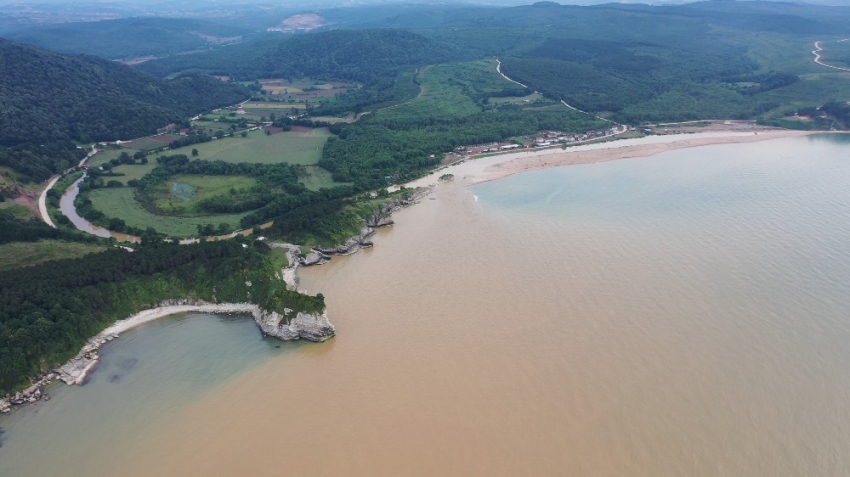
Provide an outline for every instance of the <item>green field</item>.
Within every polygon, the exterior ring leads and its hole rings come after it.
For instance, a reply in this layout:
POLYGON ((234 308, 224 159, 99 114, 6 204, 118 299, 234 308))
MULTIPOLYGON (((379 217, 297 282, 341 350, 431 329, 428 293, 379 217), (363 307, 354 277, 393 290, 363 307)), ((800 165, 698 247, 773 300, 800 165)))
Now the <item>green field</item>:
POLYGON ((134 198, 134 188, 109 188, 92 191, 89 195, 94 208, 104 213, 107 217, 120 218, 124 220, 127 225, 144 229, 148 227, 152 227, 161 233, 176 237, 186 237, 196 235, 198 225, 212 224, 216 226, 222 223, 227 223, 231 228, 235 229, 239 227, 240 220, 245 214, 226 214, 194 217, 162 216, 153 214, 144 209, 134 198))
POLYGON ((182 137, 176 133, 170 133, 156 136, 145 137, 133 140, 123 144, 125 148, 140 150, 150 150, 159 148, 167 145, 171 142, 182 137))
POLYGON ((193 121, 192 124, 195 127, 211 134, 215 133, 216 131, 221 130, 228 132, 230 124, 226 122, 217 121, 213 120, 201 120, 193 121))
POLYGON ((838 100, 847 101, 850 97, 850 72, 845 73, 820 66, 821 72, 812 74, 800 75, 800 81, 791 85, 761 94, 763 98, 782 103, 782 107, 778 108, 779 112, 807 106, 819 106, 830 100, 838 100))
POLYGON ((493 93, 510 88, 519 88, 516 84, 502 78, 496 71, 496 61, 491 59, 468 62, 445 64, 422 69, 417 78, 421 87, 421 94, 411 101, 383 109, 377 112, 383 118, 459 117, 480 113, 482 108, 469 96, 485 97, 488 92, 493 93))
POLYGON ((125 186, 131 180, 136 179, 140 179, 147 174, 157 166, 157 164, 153 157, 149 157, 149 164, 138 164, 116 166, 111 170, 115 173, 123 174, 123 176, 116 176, 112 177, 108 176, 104 177, 105 181, 116 180, 123 183, 125 186))
POLYGON ((135 154, 139 150, 128 148, 114 149, 110 149, 102 150, 87 160, 86 163, 93 167, 97 167, 115 158, 117 158, 124 152, 128 153, 131 156, 135 154))
POLYGON ((190 157, 192 149, 197 149, 199 153, 198 158, 208 160, 220 160, 233 163, 263 163, 267 164, 280 163, 311 165, 318 163, 322 152, 322 148, 331 134, 326 128, 313 129, 308 132, 296 132, 292 131, 275 134, 267 135, 261 130, 250 131, 247 137, 243 138, 238 134, 233 137, 228 137, 168 151, 167 154, 184 154, 190 157))
POLYGON ((496 97, 490 98, 488 102, 491 104, 517 104, 521 105, 535 102, 536 101, 545 99, 544 96, 539 93, 533 93, 526 96, 520 97, 496 97))
POLYGON ((200 201, 217 196, 228 194, 230 190, 250 189, 259 183, 254 179, 242 176, 215 176, 193 175, 178 175, 160 185, 152 195, 157 208, 168 213, 178 214, 182 216, 189 216, 201 214, 196 206, 200 201))
POLYGON ((108 248, 104 245, 70 242, 58 240, 42 240, 35 242, 14 242, 0 245, 0 270, 4 270, 33 265, 44 262, 55 260, 80 257, 90 253, 102 252, 108 248))
POLYGON ((7 200, 0 203, 0 211, 3 211, 9 213, 18 218, 25 218, 33 215, 33 212, 29 208, 24 205, 15 203, 11 200, 7 200))
POLYGON ((298 180, 310 190, 316 191, 322 188, 328 188, 343 185, 350 185, 350 183, 340 183, 334 181, 330 172, 318 166, 307 166, 308 175, 298 180))

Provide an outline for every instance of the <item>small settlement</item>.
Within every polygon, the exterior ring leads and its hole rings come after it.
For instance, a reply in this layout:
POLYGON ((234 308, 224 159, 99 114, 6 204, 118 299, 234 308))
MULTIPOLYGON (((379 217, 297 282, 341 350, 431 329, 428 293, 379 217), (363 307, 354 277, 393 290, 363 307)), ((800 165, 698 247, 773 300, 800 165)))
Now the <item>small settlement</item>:
POLYGON ((628 131, 635 131, 635 128, 627 126, 613 126, 609 129, 595 130, 579 133, 568 133, 560 131, 542 131, 535 134, 516 138, 505 142, 482 144, 455 148, 455 155, 472 156, 482 154, 506 152, 523 149, 555 147, 588 142, 614 135, 623 131, 622 127, 626 127, 628 131))

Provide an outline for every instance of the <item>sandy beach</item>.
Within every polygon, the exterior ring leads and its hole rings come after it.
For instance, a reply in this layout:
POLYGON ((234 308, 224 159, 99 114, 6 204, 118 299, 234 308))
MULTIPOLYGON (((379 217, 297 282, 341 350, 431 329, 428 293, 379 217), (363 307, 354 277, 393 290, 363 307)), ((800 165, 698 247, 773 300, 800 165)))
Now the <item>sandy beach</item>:
POLYGON ((524 172, 571 165, 586 164, 631 158, 646 157, 673 150, 719 144, 745 143, 825 133, 821 131, 768 130, 744 131, 735 130, 662 135, 576 146, 565 149, 555 148, 512 153, 467 160, 459 164, 447 166, 429 175, 407 184, 408 187, 420 187, 436 183, 439 177, 445 174, 452 174, 466 185, 471 185, 499 179, 524 172))

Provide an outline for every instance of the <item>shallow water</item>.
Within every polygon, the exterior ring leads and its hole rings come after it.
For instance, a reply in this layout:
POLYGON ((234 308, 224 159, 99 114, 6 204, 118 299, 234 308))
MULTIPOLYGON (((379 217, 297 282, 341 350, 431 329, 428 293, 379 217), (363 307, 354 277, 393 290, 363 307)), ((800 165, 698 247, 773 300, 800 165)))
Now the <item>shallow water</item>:
POLYGON ((187 405, 203 397, 213 388, 254 366, 292 351, 297 348, 281 346, 279 341, 263 340, 251 316, 189 314, 168 317, 122 334, 121 338, 102 347, 100 363, 87 385, 72 388, 56 382, 46 389, 50 400, 19 408, 9 415, 0 417, 0 424, 5 430, 0 451, 0 476, 57 475, 81 475, 90 471, 100 475, 120 475, 123 453, 132 451, 132 443, 141 436, 162 431, 173 420, 179 417, 187 405))
MULTIPOLYGON (((850 473, 850 347, 850 160, 850 143, 845 137, 810 137, 672 151, 658 156, 527 173, 467 189, 457 183, 441 186, 434 198, 396 215, 396 227, 379 231, 374 249, 301 272, 303 286, 325 294, 339 336, 330 342, 269 350, 266 342, 240 342, 238 350, 261 355, 231 372, 206 376, 203 392, 175 391, 186 399, 158 419, 135 421, 132 433, 124 423, 101 420, 82 428, 100 438, 68 452, 70 429, 44 430, 38 419, 8 428, 6 446, 0 450, 0 475, 433 475, 756 476, 843 475, 850 473), (6 452, 25 429, 37 436, 41 452, 56 450, 33 474, 3 466, 5 457, 36 454, 29 442, 21 442, 13 455, 6 452), (53 431, 54 441, 39 440, 53 431)), ((125 384, 95 389, 95 383, 69 393, 90 392, 105 403, 125 384)), ((175 374, 191 363, 195 350, 163 360, 175 374)), ((169 389, 152 369, 147 386, 155 393, 169 389)), ((149 401, 122 391, 124 410, 149 401)), ((235 359, 228 353, 204 354, 207 365, 235 359)), ((162 346, 157 338, 140 356, 156 356, 162 346)), ((99 409, 73 408, 90 423, 99 409)), ((118 350, 129 344, 123 339, 109 345, 118 350)))

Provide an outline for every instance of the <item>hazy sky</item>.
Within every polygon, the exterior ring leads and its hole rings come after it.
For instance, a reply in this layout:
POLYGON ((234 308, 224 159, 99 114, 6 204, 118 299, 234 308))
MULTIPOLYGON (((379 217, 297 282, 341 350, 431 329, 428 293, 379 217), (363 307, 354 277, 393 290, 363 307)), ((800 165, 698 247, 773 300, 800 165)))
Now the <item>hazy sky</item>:
MULTIPOLYGON (((445 4, 449 3, 499 5, 521 5, 533 3, 537 0, 469 0, 465 1, 445 0, 321 0, 194 0, 42 0, 0 0, 0 5, 61 5, 68 7, 75 5, 90 7, 98 4, 108 8, 110 6, 138 6, 165 5, 172 9, 185 9, 219 7, 235 7, 239 5, 272 5, 277 7, 310 8, 324 8, 338 6, 366 5, 398 3, 426 3, 445 4)), ((695 0, 619 0, 619 3, 672 4, 691 3, 695 0)), ((850 6, 850 0, 791 0, 790 3, 802 3, 850 6)), ((617 3, 617 0, 562 0, 557 3, 576 5, 588 5, 608 3, 617 3)), ((742 0, 746 1, 761 1, 759 0, 742 0)))

